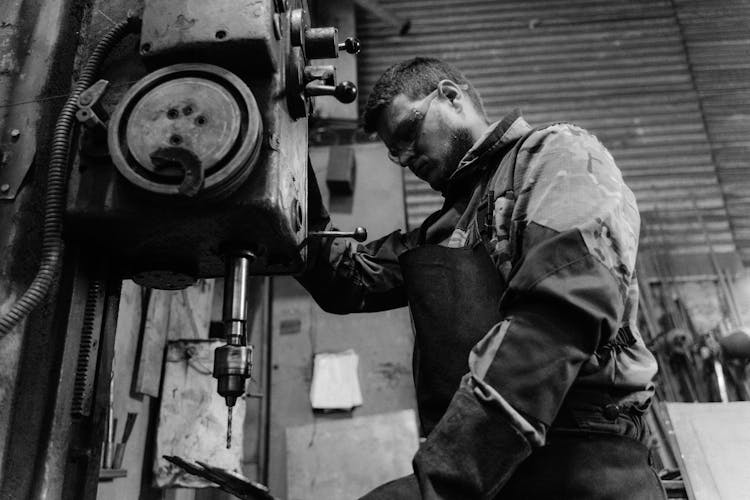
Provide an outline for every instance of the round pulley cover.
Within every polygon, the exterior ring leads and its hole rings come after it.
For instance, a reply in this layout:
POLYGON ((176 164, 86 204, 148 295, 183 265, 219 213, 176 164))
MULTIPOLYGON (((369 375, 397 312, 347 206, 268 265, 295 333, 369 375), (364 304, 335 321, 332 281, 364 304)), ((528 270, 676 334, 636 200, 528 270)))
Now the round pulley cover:
POLYGON ((228 195, 247 178, 259 154, 262 134, 262 122, 258 106, 250 89, 237 76, 223 68, 206 64, 179 64, 160 69, 146 76, 129 89, 113 113, 109 126, 108 141, 111 156, 120 173, 132 183, 152 193, 204 198, 216 198, 228 195))

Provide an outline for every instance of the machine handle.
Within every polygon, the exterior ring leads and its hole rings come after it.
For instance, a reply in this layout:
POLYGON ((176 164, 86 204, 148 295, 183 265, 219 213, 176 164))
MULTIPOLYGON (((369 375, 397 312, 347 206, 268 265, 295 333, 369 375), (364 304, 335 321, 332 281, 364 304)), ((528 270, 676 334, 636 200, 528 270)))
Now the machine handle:
POLYGON ((368 235, 366 229, 362 227, 358 227, 353 231, 314 231, 308 233, 308 238, 312 237, 315 238, 329 237, 340 238, 352 238, 358 242, 362 242, 366 240, 368 235))
POLYGON ((305 88, 305 95, 309 97, 314 96, 333 96, 342 103, 350 103, 356 100, 358 92, 356 85, 349 81, 343 81, 335 86, 327 85, 323 85, 316 83, 310 83, 305 88))
POLYGON ((362 242, 366 240, 368 235, 367 230, 363 227, 358 227, 353 231, 314 231, 308 232, 308 236, 299 244, 298 251, 303 249, 309 242, 311 238, 321 238, 325 237, 342 238, 352 238, 358 242, 362 242))

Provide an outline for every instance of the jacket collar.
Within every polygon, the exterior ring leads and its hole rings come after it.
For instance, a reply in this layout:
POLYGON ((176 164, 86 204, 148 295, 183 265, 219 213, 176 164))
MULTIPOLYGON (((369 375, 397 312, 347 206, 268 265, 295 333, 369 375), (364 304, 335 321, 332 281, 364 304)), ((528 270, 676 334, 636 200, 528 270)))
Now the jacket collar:
POLYGON ((498 163, 491 161, 499 152, 511 146, 532 128, 523 118, 519 109, 515 109, 501 120, 491 124, 485 132, 476 142, 465 155, 449 179, 447 188, 443 196, 447 198, 457 190, 462 192, 467 183, 472 186, 475 182, 463 182, 473 180, 474 177, 489 168, 496 167, 498 163))

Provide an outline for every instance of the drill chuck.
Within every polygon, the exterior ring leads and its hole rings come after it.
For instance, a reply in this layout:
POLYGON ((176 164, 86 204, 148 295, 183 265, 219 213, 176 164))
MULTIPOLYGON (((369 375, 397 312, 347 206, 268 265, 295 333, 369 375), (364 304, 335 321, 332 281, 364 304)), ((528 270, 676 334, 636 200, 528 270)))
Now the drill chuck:
POLYGON ((226 399, 227 406, 234 406, 237 398, 242 396, 245 392, 245 380, 251 376, 252 364, 252 354, 253 350, 252 346, 246 346, 228 344, 217 348, 215 352, 213 376, 218 379, 218 393, 226 399))

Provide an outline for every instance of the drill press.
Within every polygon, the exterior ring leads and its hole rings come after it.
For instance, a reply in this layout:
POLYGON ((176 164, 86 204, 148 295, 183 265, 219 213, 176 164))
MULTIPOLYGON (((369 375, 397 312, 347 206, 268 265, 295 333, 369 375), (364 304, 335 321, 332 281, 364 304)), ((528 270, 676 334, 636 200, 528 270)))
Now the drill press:
POLYGON ((357 99, 356 85, 336 79, 335 66, 315 62, 338 57, 340 53, 357 54, 361 46, 354 37, 341 41, 334 27, 311 27, 306 1, 240 0, 145 0, 138 47, 137 71, 147 73, 129 87, 118 81, 101 80, 85 90, 78 101, 78 117, 85 125, 67 187, 66 234, 118 263, 118 277, 131 279, 144 286, 160 289, 181 289, 202 278, 225 276, 223 319, 225 343, 215 351, 214 377, 228 408, 227 447, 231 447, 232 411, 251 374, 253 348, 248 343, 248 275, 284 275, 301 273, 307 257, 302 243, 308 235, 307 221, 308 187, 307 120, 314 100, 328 95, 348 104, 357 99), (174 19, 192 19, 189 25, 175 26, 174 19), (104 109, 106 103, 118 103, 111 109, 104 109))

